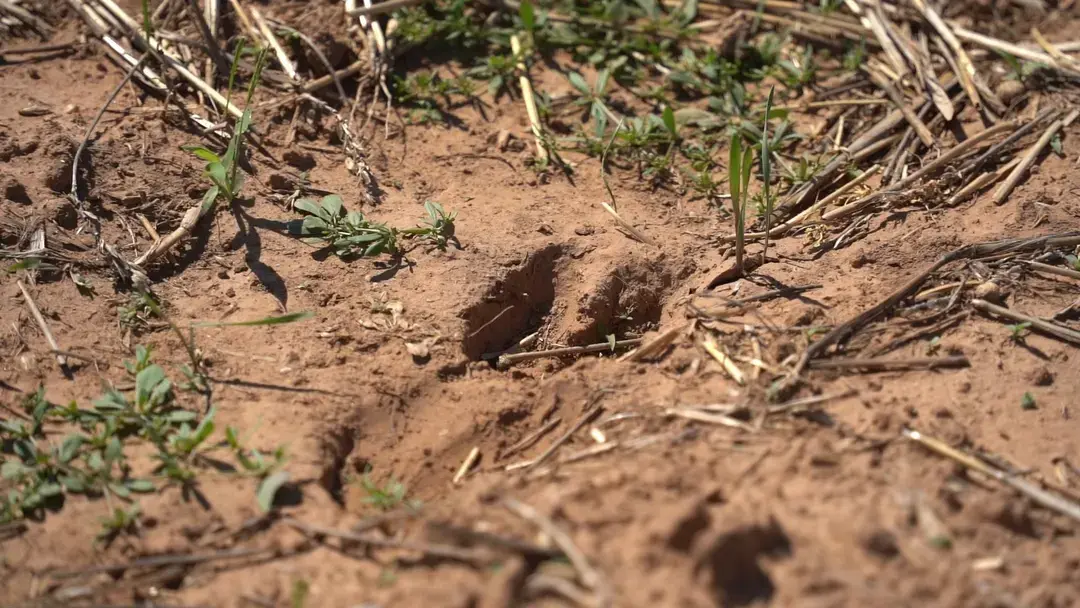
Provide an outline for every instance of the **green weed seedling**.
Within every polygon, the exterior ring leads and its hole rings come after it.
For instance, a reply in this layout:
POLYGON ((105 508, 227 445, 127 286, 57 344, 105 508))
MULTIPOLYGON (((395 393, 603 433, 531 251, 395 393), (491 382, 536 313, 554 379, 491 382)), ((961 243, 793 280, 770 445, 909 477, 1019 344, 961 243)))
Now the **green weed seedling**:
MULTIPOLYGON (((204 215, 212 209, 219 197, 224 197, 225 201, 230 204, 239 196, 244 180, 244 176, 239 167, 245 151, 245 138, 250 129, 252 121, 252 113, 250 107, 254 93, 259 83, 262 71, 265 65, 268 51, 264 48, 257 54, 254 72, 247 88, 246 107, 241 116, 233 125, 233 132, 225 152, 222 156, 203 146, 184 146, 183 149, 206 161, 205 174, 212 184, 203 197, 200 215, 204 215)), ((236 51, 229 78, 227 103, 231 103, 231 99, 239 63, 245 49, 243 40, 236 51)))
POLYGON ((1031 322, 1023 322, 1011 325, 1006 325, 1006 327, 1010 332, 1009 338, 1012 342, 1020 344, 1024 342, 1032 324, 1031 322))
POLYGON ((438 203, 431 201, 424 203, 428 217, 425 224, 414 228, 400 229, 372 221, 357 211, 346 211, 341 196, 329 195, 317 202, 311 199, 301 199, 294 204, 297 209, 308 214, 299 225, 292 229, 308 244, 328 246, 340 257, 359 255, 363 257, 372 257, 384 254, 398 255, 403 253, 400 246, 400 240, 418 240, 428 242, 443 250, 455 236, 455 214, 446 212, 438 203))
POLYGON ((594 124, 595 137, 602 137, 606 130, 609 118, 614 121, 619 121, 605 104, 606 92, 610 77, 610 70, 604 69, 598 73, 596 83, 591 88, 579 72, 569 72, 568 77, 569 81, 581 96, 572 103, 576 106, 583 108, 587 116, 591 116, 594 124))
POLYGON ((742 137, 738 132, 731 136, 729 152, 728 181, 732 207, 736 240, 735 241, 736 269, 740 276, 744 271, 744 249, 745 221, 747 209, 749 202, 749 188, 750 178, 753 162, 753 149, 748 147, 744 151, 742 137))
POLYGON ((406 500, 407 489, 402 483, 392 478, 381 488, 366 473, 360 480, 360 485, 367 495, 363 500, 368 504, 380 510, 389 511, 401 506, 416 510, 421 507, 421 502, 413 500, 406 500))

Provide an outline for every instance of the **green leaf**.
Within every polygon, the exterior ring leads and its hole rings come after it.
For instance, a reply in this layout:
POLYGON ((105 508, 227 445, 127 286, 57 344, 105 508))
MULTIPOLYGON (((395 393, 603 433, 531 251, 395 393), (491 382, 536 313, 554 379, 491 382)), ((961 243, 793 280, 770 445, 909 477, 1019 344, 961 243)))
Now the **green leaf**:
POLYGON ((329 220, 321 206, 311 199, 303 198, 294 202, 294 208, 325 220, 329 220))
POLYGON ((220 162, 212 162, 207 165, 206 173, 213 182, 217 186, 222 190, 228 192, 230 191, 229 185, 228 174, 227 170, 224 164, 220 162))
POLYGON ((82 435, 74 434, 66 437, 61 446, 58 453, 58 458, 61 463, 65 464, 69 462, 73 459, 84 442, 86 438, 82 435))
POLYGON ((147 493, 154 492, 156 489, 154 485, 151 481, 143 479, 130 479, 125 482, 125 485, 130 491, 138 493, 147 493))
POLYGON ((180 147, 184 150, 192 153, 199 158, 208 162, 209 163, 221 163, 221 158, 216 153, 203 146, 197 145, 191 145, 180 147))
POLYGON ((123 447, 119 438, 114 436, 110 438, 106 445, 104 452, 104 458, 106 462, 115 462, 123 458, 123 447))
POLYGON ((334 194, 323 197, 320 203, 322 207, 329 219, 339 218, 342 214, 342 210, 344 206, 342 198, 339 195, 334 194))
POLYGON ((174 410, 168 414, 167 418, 170 422, 177 423, 190 422, 197 419, 197 413, 185 410, 174 410))
POLYGON ((1055 133, 1051 139, 1049 144, 1054 153, 1060 157, 1064 157, 1062 141, 1060 133, 1055 133))
POLYGON ((673 137, 677 137, 677 127, 674 112, 670 106, 666 106, 662 112, 662 120, 664 125, 672 136, 673 137))
POLYGON ((144 404, 148 402, 153 391, 165 378, 165 373, 162 367, 155 364, 147 367, 138 373, 136 377, 136 400, 139 405, 144 404))
POLYGON ((590 89, 584 78, 578 72, 570 72, 568 75, 569 82, 584 95, 591 95, 590 89))
POLYGON ((610 70, 606 67, 598 73, 595 92, 598 97, 604 96, 610 77, 610 70))
POLYGON ((9 460, 3 462, 0 466, 0 478, 7 479, 16 479, 29 470, 26 466, 19 462, 9 460))
POLYGON ((753 167, 753 147, 746 147, 743 152, 743 159, 741 164, 742 174, 742 193, 745 199, 749 194, 749 187, 750 179, 753 167))
POLYGON ((235 134, 245 134, 250 128, 252 120, 252 113, 250 109, 245 109, 236 125, 235 134))
POLYGON ((210 322, 198 323, 193 326, 197 327, 219 327, 252 326, 279 325, 305 320, 315 316, 314 311, 301 311, 278 316, 266 317, 261 319, 249 321, 225 322, 210 322))
POLYGON ((130 496, 131 490, 127 487, 121 484, 117 483, 108 483, 108 489, 117 496, 122 498, 126 498, 130 496))
POLYGON ((275 496, 278 491, 283 485, 287 483, 290 477, 288 471, 279 471, 264 478, 260 484, 256 494, 257 503, 264 512, 268 512, 272 509, 275 496))
POLYGON ((1036 400, 1033 394, 1029 392, 1025 392, 1022 397, 1021 404, 1022 409, 1027 410, 1033 410, 1037 408, 1036 400))
POLYGON ((70 493, 84 493, 88 488, 82 478, 74 475, 65 475, 57 479, 63 487, 70 493))
POLYGON ((519 7, 519 15, 526 30, 530 35, 534 32, 535 26, 535 15, 534 8, 530 0, 522 0, 519 7))
POLYGON ((214 205, 221 191, 221 187, 215 185, 208 189, 202 198, 200 214, 205 215, 214 205))
POLYGON ((326 221, 319 217, 313 216, 306 216, 300 225, 300 235, 321 236, 329 231, 329 227, 326 221))
POLYGON ((740 187, 740 177, 742 173, 741 165, 742 163, 742 150, 741 152, 742 138, 738 133, 731 136, 729 151, 729 165, 728 170, 729 190, 736 215, 739 215, 739 208, 741 204, 740 187))
POLYGON ((61 484, 53 482, 45 482, 38 486, 37 491, 38 494, 43 497, 51 497, 60 495, 63 491, 61 484))

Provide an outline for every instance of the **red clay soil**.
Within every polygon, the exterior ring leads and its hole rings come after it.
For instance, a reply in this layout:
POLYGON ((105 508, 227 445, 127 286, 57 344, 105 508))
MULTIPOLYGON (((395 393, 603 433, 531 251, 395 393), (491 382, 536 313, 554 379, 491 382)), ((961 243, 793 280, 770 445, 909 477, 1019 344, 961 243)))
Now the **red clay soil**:
MULTIPOLYGON (((379 206, 362 208, 358 185, 328 132, 301 120, 297 140, 285 147, 292 112, 257 117, 271 155, 288 163, 275 170, 255 156, 251 205, 220 209, 170 261, 153 268, 154 288, 175 322, 257 319, 287 311, 315 310, 316 318, 288 326, 199 329, 196 342, 209 363, 220 422, 247 429, 255 446, 287 445, 294 488, 274 519, 261 516, 251 480, 207 472, 199 484, 207 503, 185 501, 177 489, 143 497, 140 532, 104 548, 94 540, 107 507, 100 500, 74 500, 0 544, 0 605, 296 606, 294 595, 306 585, 306 606, 461 606, 566 605, 556 594, 521 605, 522 582, 539 564, 535 553, 494 550, 495 562, 478 565, 402 549, 360 548, 329 538, 317 543, 288 521, 345 531, 377 514, 360 482, 364 470, 379 484, 400 479, 422 514, 376 526, 390 538, 463 547, 471 542, 461 528, 547 547, 551 539, 501 504, 508 497, 532 506, 566 531, 622 606, 1080 606, 1080 539, 1072 522, 901 437, 906 427, 999 459, 1037 479, 1057 480, 1054 463, 1080 463, 1080 371, 1077 347, 1033 333, 1017 344, 1001 322, 973 312, 932 344, 920 339, 891 353, 899 359, 963 353, 969 368, 881 372, 813 371, 804 396, 847 394, 802 414, 776 415, 733 429, 663 415, 671 406, 737 402, 762 412, 766 395, 741 388, 692 340, 682 336, 659 362, 629 363, 607 356, 539 360, 500 370, 479 359, 538 330, 542 347, 603 342, 608 333, 646 332, 687 322, 687 306, 730 261, 702 235, 725 234, 730 226, 702 201, 651 186, 620 169, 610 179, 621 215, 660 245, 648 246, 623 235, 598 203, 607 200, 597 159, 578 158, 573 184, 557 174, 542 180, 524 164, 530 149, 500 150, 492 143, 502 129, 529 143, 526 115, 520 103, 497 103, 480 113, 465 105, 450 126, 413 126, 386 139, 380 122, 368 136, 369 161, 386 193, 379 206), (284 230, 296 217, 272 191, 302 167, 319 189, 343 194, 346 205, 398 226, 417 223, 429 198, 456 212, 459 248, 412 250, 408 267, 322 256, 284 230), (617 448, 570 463, 505 472, 505 465, 539 456, 590 407, 603 408, 595 425, 617 448), (213 553, 233 549, 270 549, 252 556, 171 568, 62 577, 63 572, 159 555, 213 553), (507 449, 557 417, 560 425, 514 455, 507 449), (474 446, 482 456, 460 485, 450 480, 474 446), (426 346, 428 357, 410 355, 409 343, 426 346), (1026 392, 1035 398, 1034 410, 1020 407, 1026 392)), ((82 297, 70 278, 29 286, 62 350, 92 355, 64 378, 9 272, 0 277, 0 401, 9 411, 41 383, 53 403, 92 399, 106 380, 124 384, 131 344, 146 343, 170 369, 187 361, 183 348, 169 330, 127 337, 115 319, 128 300, 77 223, 65 193, 72 155, 89 122, 123 75, 95 45, 78 44, 74 55, 16 57, 0 67, 0 154, 4 221, 45 226, 95 288, 96 298, 82 297)), ((960 207, 879 215, 864 238, 817 256, 803 237, 777 241, 774 260, 737 285, 740 299, 784 285, 821 285, 801 295, 758 303, 738 319, 754 326, 791 327, 839 324, 871 306, 948 251, 969 243, 1080 230, 1075 124, 1065 132, 1065 158, 1051 154, 1001 207, 986 193, 960 207)), ((104 239, 131 258, 153 242, 135 214, 166 234, 203 193, 202 166, 179 146, 201 141, 159 103, 127 86, 105 116, 90 152, 88 197, 101 203, 104 239)), ((1007 287, 1009 307, 1046 317, 1077 300, 1077 280, 1049 275, 1028 275, 1007 287)), ((806 332, 763 331, 761 359, 772 366, 808 345, 806 332)), ((909 330, 899 317, 855 341, 868 351, 909 330)), ((597 444, 584 428, 559 449, 559 458, 597 444)), ((77 41, 84 25, 69 16, 54 40, 77 41)), ((287 19, 298 14, 296 3, 270 2, 264 11, 287 19)), ((548 92, 563 93, 570 85, 553 78, 548 92)), ((554 575, 570 563, 545 561, 554 575)))

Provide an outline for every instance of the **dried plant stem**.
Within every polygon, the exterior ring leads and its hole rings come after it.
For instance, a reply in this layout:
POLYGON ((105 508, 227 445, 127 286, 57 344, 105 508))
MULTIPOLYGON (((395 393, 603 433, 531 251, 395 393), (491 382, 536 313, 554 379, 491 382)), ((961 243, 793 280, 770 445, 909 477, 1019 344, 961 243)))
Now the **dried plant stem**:
POLYGON ((610 606, 613 600, 613 594, 606 581, 590 562, 569 536, 548 518, 542 515, 533 507, 511 498, 504 498, 503 503, 508 510, 535 525, 550 538, 560 548, 567 558, 576 569, 580 582, 595 593, 598 605, 603 608, 610 606))
POLYGON ((1073 270, 1031 261, 1022 261, 1034 269, 1041 272, 1076 279, 1080 279, 1080 272, 1073 270))
POLYGON ((1042 506, 1067 516, 1080 522, 1080 505, 1061 496, 1050 492, 1025 479, 1013 476, 973 456, 956 449, 942 441, 911 429, 903 429, 903 436, 916 442, 936 453, 986 475, 1018 491, 1042 506))
POLYGON ((829 359, 810 362, 811 369, 861 369, 869 371, 894 371, 914 369, 927 369, 969 367, 970 363, 967 357, 959 355, 942 357, 909 359, 829 359))
POLYGON ((0 0, 0 11, 7 12, 33 29, 43 38, 48 38, 52 33, 52 28, 44 21, 34 15, 27 10, 19 6, 10 0, 0 0))
POLYGON ((500 459, 508 457, 532 446, 543 436, 555 428, 562 421, 561 417, 556 417, 549 422, 510 447, 500 455, 500 459))
POLYGON ((921 121, 917 115, 897 88, 884 77, 872 70, 866 70, 874 84, 884 91, 902 113, 905 119, 925 146, 929 148, 933 146, 935 140, 933 134, 922 120, 921 121))
POLYGON ((1072 123, 1080 113, 1080 109, 1074 109, 1064 118, 1054 121, 1043 133, 1039 140, 1026 151, 1020 162, 1012 171, 1003 183, 994 194, 994 202, 998 205, 1002 205, 1015 188, 1024 177, 1043 151, 1058 132, 1066 126, 1072 123))
MULTIPOLYGON (((52 351, 59 351, 61 350, 57 342, 43 316, 32 297, 23 284, 21 280, 17 280, 17 285, 21 292, 25 302, 39 328, 43 334, 52 351)), ((56 359, 59 365, 63 368, 67 364, 67 360, 65 356, 60 354, 56 354, 56 359)))
POLYGON ((379 536, 359 534, 310 524, 286 517, 282 522, 310 536, 319 536, 334 537, 344 540, 375 547, 400 549, 420 552, 432 556, 459 561, 464 563, 483 564, 489 561, 488 556, 479 552, 453 546, 445 545, 428 544, 397 540, 379 536))
POLYGON ((1019 164, 1021 159, 1017 158, 1004 165, 996 170, 981 174, 953 194, 946 203, 946 206, 953 206, 964 200, 976 192, 991 185, 999 180, 1019 164))
POLYGON ((636 362, 649 357, 654 356, 660 352, 665 348, 682 332, 686 330, 687 324, 681 324, 670 328, 662 332, 643 345, 619 358, 618 361, 623 362, 636 362))
POLYGON ((135 73, 141 68, 146 56, 135 63, 128 71, 123 79, 111 93, 90 124, 79 146, 76 151, 72 161, 71 186, 71 195, 77 207, 81 207, 82 202, 78 193, 78 169, 80 159, 93 135, 94 131, 107 109, 113 102, 135 73))
POLYGON ((1060 65, 1049 54, 1011 43, 976 32, 954 24, 952 30, 957 37, 990 49, 1004 52, 1026 60, 1044 64, 1073 77, 1080 77, 1080 72, 1060 65))
POLYGON ((1010 310, 980 299, 974 299, 971 303, 973 307, 980 311, 1021 323, 1029 323, 1031 327, 1043 333, 1048 334, 1075 345, 1080 345, 1080 332, 1025 314, 1010 310))
POLYGON ((259 38, 258 31, 252 23, 245 10, 238 0, 230 0, 230 4, 234 11, 247 35, 250 39, 255 40, 259 38))
MULTIPOLYGON (((200 10, 196 0, 188 0, 189 12, 206 45, 208 53, 216 68, 218 76, 228 76, 230 69, 230 64, 226 59, 219 46, 214 33, 204 15, 217 0, 207 0, 206 11, 200 10)), ((208 78, 212 76, 208 73, 208 78)))
POLYGON ((601 205, 615 220, 617 224, 625 230, 634 238, 643 243, 651 246, 655 246, 655 242, 628 222, 622 218, 614 208, 607 203, 602 202, 601 205))
POLYGON ((725 371, 737 384, 744 385, 746 380, 745 375, 732 359, 722 352, 718 346, 713 340, 709 339, 702 343, 702 347, 722 366, 725 371))
POLYGON ((480 455, 480 448, 474 446, 469 453, 455 474, 452 480, 452 484, 457 485, 472 468, 474 466, 480 455))
POLYGON ((383 2, 375 3, 369 7, 359 7, 348 11, 348 14, 355 17, 374 16, 391 12, 399 9, 422 4, 428 0, 387 0, 383 2))
POLYGON ((974 65, 951 28, 944 21, 936 11, 923 0, 912 0, 913 4, 923 15, 954 55, 957 66, 956 75, 960 82, 963 89, 976 108, 982 107, 982 102, 975 79, 977 74, 974 65))
POLYGON ((296 81, 299 79, 298 74, 294 65, 277 39, 266 20, 261 13, 256 7, 252 6, 250 9, 252 17, 256 24, 257 28, 274 52, 278 62, 291 80, 296 81))
POLYGON ((513 55, 518 58, 517 68, 520 73, 519 82, 524 100, 531 129, 535 139, 537 150, 536 155, 539 160, 546 161, 548 157, 548 152, 544 142, 543 133, 533 91, 524 59, 521 55, 522 51, 520 40, 514 34, 510 39, 513 55))
POLYGON ((639 338, 617 341, 613 345, 609 343, 602 343, 576 347, 569 347, 513 354, 507 354, 499 357, 497 367, 504 369, 516 363, 543 358, 559 357, 610 351, 616 349, 639 346, 643 341, 639 338))

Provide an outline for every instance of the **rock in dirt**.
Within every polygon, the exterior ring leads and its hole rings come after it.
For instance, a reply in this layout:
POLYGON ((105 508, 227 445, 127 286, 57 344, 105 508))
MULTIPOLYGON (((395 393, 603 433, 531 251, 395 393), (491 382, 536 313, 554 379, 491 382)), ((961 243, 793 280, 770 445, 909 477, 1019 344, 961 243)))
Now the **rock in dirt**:
POLYGON ((3 194, 5 199, 14 202, 22 204, 31 204, 32 202, 24 185, 12 177, 7 177, 3 179, 3 194))
POLYGON ((1026 88, 1022 81, 1016 80, 1003 80, 996 88, 995 92, 1002 102, 1008 105, 1014 100, 1026 92, 1026 88))

